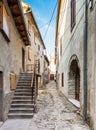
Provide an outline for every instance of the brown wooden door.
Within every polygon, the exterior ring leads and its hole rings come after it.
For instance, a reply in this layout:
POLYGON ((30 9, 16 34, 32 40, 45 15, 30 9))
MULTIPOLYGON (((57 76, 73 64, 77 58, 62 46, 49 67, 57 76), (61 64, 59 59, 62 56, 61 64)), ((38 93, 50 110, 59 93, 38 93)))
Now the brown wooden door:
POLYGON ((78 67, 77 69, 75 79, 75 99, 79 101, 80 101, 80 72, 78 67))
POLYGON ((24 72, 25 69, 25 51, 22 47, 22 68, 24 72))
POLYGON ((64 87, 64 73, 62 73, 62 87, 64 87))

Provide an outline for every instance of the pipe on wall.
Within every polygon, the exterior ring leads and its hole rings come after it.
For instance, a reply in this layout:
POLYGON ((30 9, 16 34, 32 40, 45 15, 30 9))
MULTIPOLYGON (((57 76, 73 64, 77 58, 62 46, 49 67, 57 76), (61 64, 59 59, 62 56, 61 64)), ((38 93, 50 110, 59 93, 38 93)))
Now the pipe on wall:
POLYGON ((83 118, 86 122, 87 118, 87 28, 88 24, 87 20, 88 22, 87 18, 87 14, 88 16, 87 11, 87 4, 88 0, 84 0, 84 4, 85 2, 84 7, 84 47, 83 52, 84 56, 83 63, 83 70, 84 68, 83 73, 83 80, 84 94, 84 103, 83 114, 83 118))

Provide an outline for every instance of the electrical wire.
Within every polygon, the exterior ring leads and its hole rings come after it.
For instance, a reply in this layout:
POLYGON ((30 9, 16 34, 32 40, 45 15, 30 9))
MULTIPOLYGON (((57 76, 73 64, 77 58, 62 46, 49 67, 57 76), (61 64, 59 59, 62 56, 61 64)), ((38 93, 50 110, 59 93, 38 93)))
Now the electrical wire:
POLYGON ((45 33, 43 37, 44 40, 46 36, 49 28, 54 15, 57 5, 58 2, 56 2, 52 15, 47 28, 45 33))
MULTIPOLYGON (((85 4, 85 3, 84 1, 80 8, 78 12, 76 13, 75 17, 77 17, 80 12, 81 10, 82 12, 82 9, 85 4)), ((68 31, 69 31, 70 27, 70 25, 69 25, 64 32, 63 35, 68 31)), ((80 0, 78 0, 78 1, 79 1, 80 0)), ((89 3, 88 2, 88 4, 89 4, 89 3)), ((69 8, 69 7, 68 6, 68 8, 69 8)))
MULTIPOLYGON (((82 10, 83 6, 84 4, 85 6, 85 2, 83 2, 83 3, 79 10, 76 14, 75 16, 78 16, 79 12, 82 10)), ((71 40, 69 40, 66 47, 65 48, 63 52, 63 56, 68 47, 71 42, 69 41, 71 40)), ((78 27, 79 25, 80 24, 82 19, 84 15, 83 13, 78 24, 78 27)), ((70 24, 64 32, 63 35, 68 31, 70 30, 68 30, 70 26, 70 24)), ((85 23, 83 21, 83 23, 81 25, 85 23)), ((82 26, 79 27, 80 29, 81 27, 82 26)), ((88 4, 89 6, 89 3, 88 4)))
MULTIPOLYGON (((47 22, 38 28, 40 28, 40 29, 49 24, 50 21, 47 22)), ((55 16, 51 21, 51 22, 57 18, 55 16)))

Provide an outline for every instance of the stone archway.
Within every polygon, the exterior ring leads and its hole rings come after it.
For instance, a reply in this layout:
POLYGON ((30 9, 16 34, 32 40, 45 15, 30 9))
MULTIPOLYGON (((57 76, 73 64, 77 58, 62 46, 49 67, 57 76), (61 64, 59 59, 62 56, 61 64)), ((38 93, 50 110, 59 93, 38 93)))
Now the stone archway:
POLYGON ((69 72, 68 87, 68 94, 69 98, 73 99, 77 99, 75 100, 80 101, 80 69, 78 63, 78 59, 75 55, 75 57, 71 58, 71 60, 69 68, 69 72))

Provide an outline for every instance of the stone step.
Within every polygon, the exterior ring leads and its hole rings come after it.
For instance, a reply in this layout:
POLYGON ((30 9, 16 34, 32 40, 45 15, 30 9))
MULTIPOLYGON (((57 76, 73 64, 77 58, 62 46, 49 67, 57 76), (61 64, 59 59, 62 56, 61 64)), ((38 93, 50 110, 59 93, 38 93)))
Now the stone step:
POLYGON ((19 80, 18 83, 31 83, 31 80, 19 80))
POLYGON ((16 89, 32 89, 32 87, 30 86, 17 86, 16 89))
POLYGON ((30 96, 26 96, 25 95, 23 96, 24 95, 20 96, 17 95, 16 97, 16 94, 13 98, 13 100, 16 99, 27 99, 25 100, 29 99, 32 99, 32 95, 30 96))
POLYGON ((21 75, 32 75, 32 73, 25 73, 27 72, 23 73, 25 72, 21 73, 21 75))
POLYGON ((32 77, 32 73, 22 73, 19 78, 19 80, 17 84, 16 90, 15 90, 13 98, 11 103, 11 107, 9 111, 8 117, 13 119, 14 118, 31 118, 33 117, 34 103, 34 96, 33 97, 32 94, 34 95, 34 89, 33 88, 33 93, 32 92, 31 83, 32 77))
POLYGON ((24 86, 22 85, 26 86, 24 85, 28 86, 31 85, 31 82, 26 83, 28 82, 19 82, 18 81, 17 86, 21 85, 19 86, 24 86))
POLYGON ((11 108, 19 108, 17 107, 22 108, 20 107, 29 108, 33 108, 34 106, 34 104, 33 104, 26 103, 28 104, 21 103, 23 104, 19 103, 21 104, 15 103, 13 104, 11 104, 11 108))
POLYGON ((17 84, 17 87, 15 88, 26 87, 24 88, 28 87, 26 88, 31 88, 31 83, 29 84, 30 83, 26 84, 22 84, 21 83, 17 84))
POLYGON ((32 92, 32 89, 16 89, 15 92, 32 92))
POLYGON ((21 102, 25 101, 23 102, 32 101, 32 96, 31 98, 25 99, 21 98, 17 99, 12 98, 14 99, 11 101, 23 101, 21 102))
POLYGON ((30 103, 31 105, 32 101, 33 100, 22 100, 18 99, 20 100, 12 100, 12 104, 16 103, 20 104, 21 103, 29 104, 30 103))
POLYGON ((23 91, 15 91, 14 95, 15 94, 32 94, 32 91, 27 91, 29 92, 25 91, 21 90, 23 91))
POLYGON ((32 76, 21 76, 20 78, 19 76, 19 81, 22 80, 30 80, 28 81, 32 80, 32 76))
POLYGON ((32 113, 34 109, 35 108, 26 108, 20 107, 22 108, 11 108, 9 112, 12 113, 18 113, 16 112, 21 113, 21 112, 24 113, 32 113))
POLYGON ((28 78, 33 76, 31 75, 33 74, 29 75, 20 75, 20 77, 18 78, 24 77, 28 78))
POLYGON ((32 74, 22 74, 18 77, 32 77, 32 74))
POLYGON ((21 119, 28 118, 28 119, 33 117, 33 113, 20 113, 16 112, 18 113, 9 113, 8 116, 9 119, 19 119, 17 118, 21 119))
POLYGON ((25 93, 16 93, 13 95, 18 96, 32 96, 32 93, 28 94, 30 93, 23 94, 25 93))

